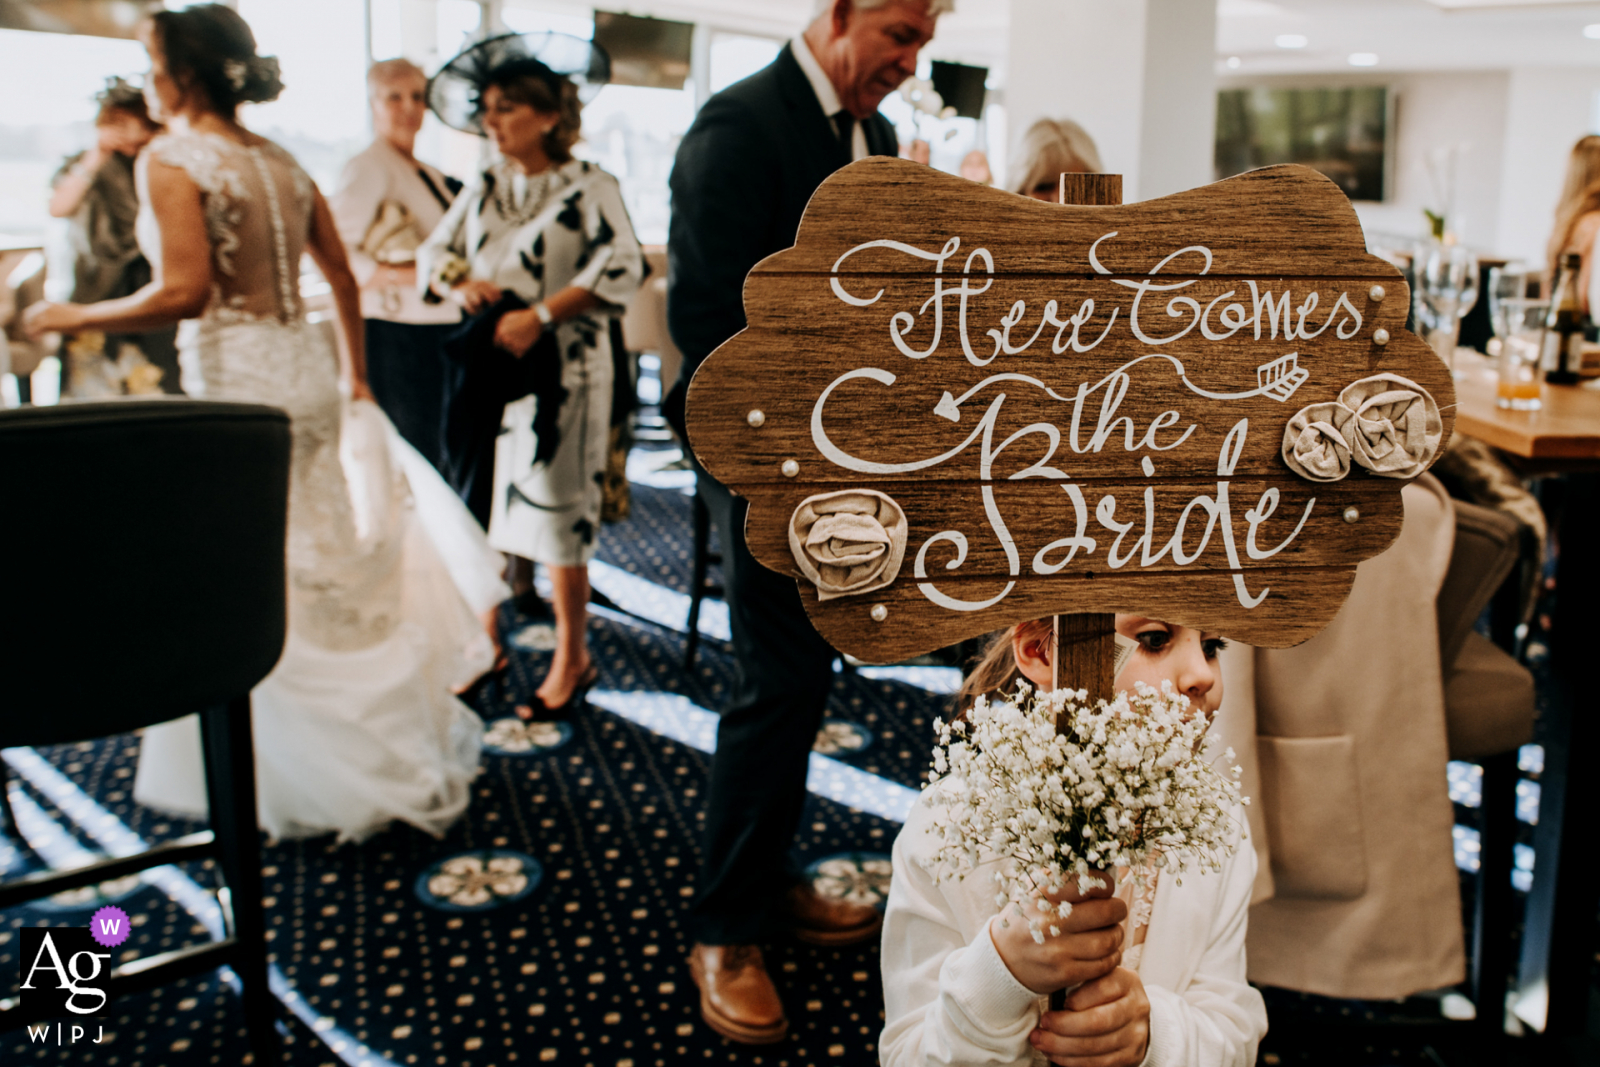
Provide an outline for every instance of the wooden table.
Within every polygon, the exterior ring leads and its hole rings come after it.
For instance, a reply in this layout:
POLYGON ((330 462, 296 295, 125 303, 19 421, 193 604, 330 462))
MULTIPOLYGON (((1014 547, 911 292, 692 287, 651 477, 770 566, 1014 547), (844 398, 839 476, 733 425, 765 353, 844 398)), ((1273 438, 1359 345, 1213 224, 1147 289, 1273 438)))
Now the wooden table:
MULTIPOLYGON (((1539 732, 1545 746, 1532 888, 1528 896, 1517 991, 1517 1014, 1557 1040, 1581 1036, 1586 1030, 1596 908, 1600 900, 1600 885, 1589 866, 1596 825, 1600 825, 1600 798, 1589 763, 1600 753, 1600 729, 1595 712, 1593 650, 1600 633, 1592 606, 1600 600, 1600 554, 1594 550, 1594 531, 1600 528, 1600 382, 1544 388, 1539 412, 1508 411, 1496 407, 1496 381, 1488 361, 1474 353, 1458 352, 1456 430, 1490 443, 1526 476, 1562 475, 1541 489, 1541 500, 1553 514, 1557 555, 1556 597, 1550 628, 1550 692, 1545 693, 1539 732)), ((1489 812, 1486 780, 1484 816, 1489 812)))
POLYGON ((1467 434, 1539 467, 1543 461, 1600 467, 1600 380, 1579 386, 1544 386, 1540 411, 1524 412, 1500 409, 1496 405, 1496 381, 1488 360, 1462 349, 1456 363, 1463 376, 1456 380, 1457 400, 1456 432, 1467 434))

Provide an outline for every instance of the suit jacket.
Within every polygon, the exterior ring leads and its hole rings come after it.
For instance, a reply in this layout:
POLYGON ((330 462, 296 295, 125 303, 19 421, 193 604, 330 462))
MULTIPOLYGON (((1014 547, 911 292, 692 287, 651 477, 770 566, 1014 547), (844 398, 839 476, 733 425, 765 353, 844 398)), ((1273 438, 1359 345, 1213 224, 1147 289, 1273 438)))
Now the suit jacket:
POLYGON ((1351 594, 1333 621, 1316 637, 1292 649, 1254 649, 1236 644, 1224 653, 1225 698, 1216 725, 1245 768, 1245 792, 1258 799, 1247 811, 1260 866, 1246 935, 1250 981, 1342 998, 1390 999, 1458 983, 1465 969, 1459 887, 1453 856, 1453 808, 1446 788, 1448 751, 1435 600, 1450 562, 1455 532, 1453 505, 1435 478, 1426 474, 1402 490, 1406 521, 1394 546, 1359 565, 1351 594))
MULTIPOLYGON (((840 140, 789 45, 771 65, 709 98, 682 140, 670 179, 672 206, 668 251, 668 327, 684 358, 679 378, 662 408, 682 437, 683 402, 690 377, 710 352, 747 325, 741 298, 745 277, 756 262, 793 245, 800 218, 813 192, 828 176, 851 161, 851 152, 840 140)), ((895 155, 898 146, 892 124, 876 113, 862 123, 870 154, 895 155)))

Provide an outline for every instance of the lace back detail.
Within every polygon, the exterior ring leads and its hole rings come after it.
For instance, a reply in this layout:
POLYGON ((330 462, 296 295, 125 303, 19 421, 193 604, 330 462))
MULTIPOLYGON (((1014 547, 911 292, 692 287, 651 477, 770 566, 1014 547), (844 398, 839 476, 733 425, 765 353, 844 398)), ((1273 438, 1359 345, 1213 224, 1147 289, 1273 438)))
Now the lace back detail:
POLYGON ((275 181, 258 145, 251 145, 248 152, 263 185, 273 237, 274 271, 278 285, 279 306, 278 310, 280 321, 289 322, 298 317, 300 303, 294 277, 290 269, 284 220, 275 181))
MULTIPOLYGON (((213 321, 228 322, 271 320, 282 324, 298 321, 303 310, 298 291, 298 264, 309 240, 313 184, 290 155, 270 141, 247 146, 220 135, 189 132, 158 137, 149 147, 153 160, 183 169, 200 190, 213 267, 213 295, 204 317, 213 321), (271 249, 271 255, 244 255, 244 249, 271 249)), ((159 253, 159 233, 147 209, 141 212, 140 241, 153 260, 159 253)))

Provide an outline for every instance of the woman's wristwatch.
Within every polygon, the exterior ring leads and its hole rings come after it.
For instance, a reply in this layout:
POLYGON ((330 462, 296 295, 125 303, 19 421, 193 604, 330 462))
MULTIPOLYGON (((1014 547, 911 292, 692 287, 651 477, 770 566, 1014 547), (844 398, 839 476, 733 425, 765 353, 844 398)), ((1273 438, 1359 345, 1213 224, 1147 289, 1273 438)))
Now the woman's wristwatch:
POLYGON ((551 325, 553 321, 553 316, 547 304, 543 301, 538 301, 532 309, 544 328, 551 325))

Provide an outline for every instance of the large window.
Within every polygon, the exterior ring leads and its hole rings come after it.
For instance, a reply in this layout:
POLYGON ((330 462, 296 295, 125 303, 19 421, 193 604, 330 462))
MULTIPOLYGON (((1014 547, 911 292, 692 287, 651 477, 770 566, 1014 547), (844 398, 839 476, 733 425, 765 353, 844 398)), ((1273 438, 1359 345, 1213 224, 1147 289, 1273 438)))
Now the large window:
MULTIPOLYGON (((573 0, 236 0, 237 9, 251 25, 263 53, 278 56, 286 89, 275 103, 248 106, 240 113, 248 126, 288 147, 325 191, 331 190, 345 161, 371 136, 364 78, 368 58, 408 57, 431 72, 485 33, 555 31, 588 38, 594 33, 593 5, 573 0)), ((0 92, 11 104, 0 118, 0 232, 38 240, 50 229, 46 208, 49 179, 66 155, 86 147, 92 139, 93 96, 108 75, 141 76, 147 61, 136 41, 0 30, 0 92)), ((719 91, 770 64, 784 44, 783 38, 700 26, 696 29, 695 71, 680 90, 608 85, 584 111, 585 140, 578 152, 619 177, 638 234, 645 243, 665 243, 670 206, 668 179, 677 147, 705 93, 719 91)), ((919 136, 930 143, 933 166, 954 172, 971 148, 988 148, 997 173, 1003 169, 1003 120, 992 106, 981 121, 920 115, 895 93, 883 105, 904 144, 919 136)), ((469 179, 489 155, 483 139, 447 129, 429 114, 418 140, 417 155, 458 177, 469 179)))
MULTIPOLYGON (((693 120, 695 105, 693 87, 687 84, 681 89, 642 88, 637 86, 607 85, 583 111, 583 141, 575 152, 618 178, 635 232, 643 244, 665 244, 670 213, 668 180, 679 141, 693 120)), ((553 6, 547 7, 505 7, 500 15, 506 29, 518 32, 556 31, 592 40, 593 15, 553 6)))
POLYGON ((291 152, 324 191, 331 191, 345 160, 365 146, 370 132, 365 86, 366 53, 364 12, 361 4, 323 0, 238 0, 237 10, 251 26, 261 53, 278 57, 285 90, 277 101, 241 108, 241 119, 249 128, 276 141, 291 152))
POLYGON ((8 102, 0 115, 0 232, 26 242, 43 241, 50 223, 47 208, 50 180, 66 156, 86 148, 93 142, 94 97, 111 74, 138 79, 147 66, 145 51, 136 41, 0 29, 0 99, 8 102))
POLYGON ((709 91, 715 93, 769 65, 781 50, 784 42, 772 38, 717 32, 712 34, 709 52, 709 91))

